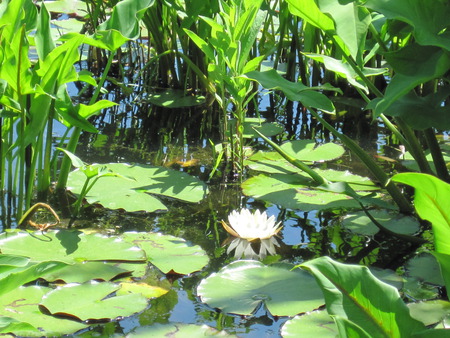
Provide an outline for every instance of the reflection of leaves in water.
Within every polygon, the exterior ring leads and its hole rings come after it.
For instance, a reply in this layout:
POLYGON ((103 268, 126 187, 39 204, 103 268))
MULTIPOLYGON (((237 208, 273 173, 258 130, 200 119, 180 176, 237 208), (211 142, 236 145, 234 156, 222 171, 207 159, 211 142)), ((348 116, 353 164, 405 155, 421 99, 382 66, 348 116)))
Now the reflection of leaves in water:
POLYGON ((178 302, 178 294, 174 289, 170 289, 168 293, 158 298, 154 299, 150 301, 151 306, 143 312, 139 317, 139 322, 141 326, 147 325, 151 325, 155 323, 167 323, 171 315, 173 309, 178 302))
POLYGON ((63 230, 56 232, 56 233, 55 237, 59 239, 61 244, 66 250, 66 254, 68 255, 74 252, 78 249, 78 244, 81 240, 80 235, 83 232, 79 231, 70 231, 63 230))

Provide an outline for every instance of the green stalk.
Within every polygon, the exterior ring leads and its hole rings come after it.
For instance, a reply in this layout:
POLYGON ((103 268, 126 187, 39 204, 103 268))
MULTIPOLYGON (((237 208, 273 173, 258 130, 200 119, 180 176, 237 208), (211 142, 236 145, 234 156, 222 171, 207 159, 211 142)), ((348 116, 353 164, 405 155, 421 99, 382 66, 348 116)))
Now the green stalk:
MULTIPOLYGON (((56 190, 64 190, 66 186, 68 177, 71 167, 71 160, 66 155, 62 161, 61 167, 58 180, 56 187, 56 190)), ((91 105, 95 103, 100 93, 100 91, 105 81, 110 68, 114 58, 116 51, 112 51, 109 56, 108 60, 101 78, 97 86, 89 103, 91 105)), ((80 127, 75 127, 70 138, 69 142, 66 149, 74 154, 82 131, 80 127)))
POLYGON ((391 181, 387 175, 378 165, 373 158, 369 155, 357 144, 351 139, 345 135, 339 132, 319 115, 315 110, 308 108, 312 115, 326 128, 336 137, 340 139, 366 166, 381 184, 389 193, 402 212, 407 213, 413 213, 413 208, 395 184, 391 181))
POLYGON ((436 170, 437 176, 442 180, 446 182, 450 182, 450 178, 448 170, 441 150, 434 131, 432 128, 429 128, 424 131, 424 135, 431 153, 436 170))

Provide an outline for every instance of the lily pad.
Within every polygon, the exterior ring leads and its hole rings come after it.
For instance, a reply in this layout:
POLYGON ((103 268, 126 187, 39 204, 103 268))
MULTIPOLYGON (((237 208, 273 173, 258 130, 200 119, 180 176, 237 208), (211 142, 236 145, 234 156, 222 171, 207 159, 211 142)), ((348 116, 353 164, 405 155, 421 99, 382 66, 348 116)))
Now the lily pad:
POLYGON ((126 232, 121 236, 124 240, 139 246, 147 253, 149 261, 164 273, 169 273, 188 274, 202 269, 208 263, 209 259, 205 251, 200 246, 189 244, 185 239, 159 233, 126 232))
POLYGON ((145 338, 150 337, 170 337, 174 338, 179 337, 179 338, 192 337, 217 336, 220 337, 224 336, 229 337, 236 337, 235 335, 231 335, 223 331, 219 331, 213 328, 206 325, 199 325, 179 323, 162 324, 156 323, 150 326, 143 326, 138 328, 129 334, 128 333, 127 338, 132 338, 141 337, 145 338))
POLYGON ((336 159, 340 157, 344 154, 345 150, 342 146, 331 142, 323 144, 318 145, 315 141, 309 140, 296 140, 294 141, 289 141, 284 143, 280 146, 283 151, 299 160, 306 162, 323 162, 332 160, 336 159))
POLYGON ((436 285, 444 285, 444 282, 439 265, 436 259, 433 255, 427 253, 423 253, 423 254, 416 256, 408 261, 406 265, 407 274, 412 277, 414 277, 424 282, 429 283, 436 285))
POLYGON ((109 281, 121 275, 127 274, 131 272, 130 270, 126 270, 110 263, 98 262, 85 262, 83 263, 69 265, 59 270, 43 275, 42 278, 48 281, 63 281, 66 283, 83 283, 92 280, 96 280, 109 281))
POLYGON ((196 290, 202 301, 213 307, 218 308, 225 312, 246 315, 250 315, 259 305, 264 304, 272 315, 283 316, 292 316, 299 313, 313 310, 324 304, 322 292, 312 276, 301 270, 291 271, 283 266, 267 266, 257 261, 247 260, 242 260, 231 263, 202 281, 196 290))
POLYGON ((407 304, 409 309, 412 317, 422 322, 427 326, 436 324, 442 321, 446 317, 450 315, 450 302, 442 300, 432 300, 434 301, 419 302, 407 304))
POLYGON ((149 299, 159 297, 166 294, 169 291, 157 286, 150 285, 146 283, 132 283, 124 282, 120 283, 121 287, 116 293, 118 296, 136 293, 140 294, 149 299))
MULTIPOLYGON (((151 195, 160 195, 195 203, 201 201, 206 195, 208 190, 205 183, 185 173, 166 168, 138 164, 132 165, 121 163, 111 163, 103 165, 94 165, 104 167, 123 177, 101 177, 87 194, 86 199, 91 204, 98 203, 109 209, 124 209, 131 212, 136 211, 145 211, 149 212, 160 211, 166 211, 167 207, 158 199, 151 195), (125 179, 124 177, 128 177, 133 179, 125 179)), ((70 173, 68 183, 68 189, 74 193, 79 195, 87 177, 80 170, 76 170, 70 173)))
POLYGON ((21 287, 13 292, 0 296, 0 318, 11 318, 16 321, 9 320, 8 326, 4 327, 0 326, 0 333, 13 333, 14 335, 26 337, 53 337, 67 335, 88 327, 88 325, 70 320, 66 319, 58 318, 45 314, 39 309, 38 304, 44 295, 52 289, 44 287, 30 286, 32 287, 21 287))
MULTIPOLYGON (((420 229, 420 225, 416 218, 410 216, 406 216, 398 213, 392 213, 385 210, 371 210, 370 213, 382 226, 396 233, 410 235, 417 233, 420 229)), ((342 222, 343 226, 355 233, 368 236, 371 236, 377 233, 379 229, 369 218, 363 211, 349 214, 345 216, 342 222)))
MULTIPOLYGON (((251 118, 247 117, 244 121, 244 127, 243 138, 259 138, 258 134, 252 129, 255 128, 266 136, 269 137, 277 135, 283 132, 284 128, 279 123, 273 122, 268 122, 263 118, 251 118)), ((236 119, 232 119, 228 121, 229 126, 229 130, 235 133, 236 127, 236 119)))
POLYGON ((71 263, 90 261, 146 261, 146 253, 137 247, 116 237, 109 237, 99 234, 86 234, 80 231, 60 230, 43 233, 38 231, 31 233, 23 231, 9 231, 0 235, 0 245, 2 253, 29 257, 32 262, 40 262, 52 260, 57 260, 62 262, 71 263))
POLYGON ((306 337, 338 337, 338 332, 335 323, 328 313, 324 310, 325 311, 315 311, 298 316, 296 316, 292 319, 287 321, 281 328, 281 333, 282 337, 299 337, 299 335, 306 337))
POLYGON ((110 295, 120 289, 120 285, 111 283, 94 283, 76 284, 68 284, 51 291, 50 290, 39 304, 47 309, 49 313, 60 316, 71 317, 82 321, 89 320, 101 320, 114 319, 120 317, 125 317, 144 310, 147 306, 147 301, 145 297, 137 293, 128 294, 120 296, 108 297, 110 295))
MULTIPOLYGON (((242 184, 243 193, 254 198, 264 200, 281 206, 287 208, 304 210, 302 211, 323 210, 337 208, 360 208, 359 204, 352 198, 343 194, 313 189, 306 185, 306 179, 298 175, 274 174, 270 176, 258 175, 250 178, 242 184)), ((374 198, 364 200, 373 204, 380 204, 387 207, 387 203, 374 198)))
POLYGON ((176 89, 165 89, 167 90, 150 93, 148 97, 149 102, 155 105, 167 108, 179 108, 195 106, 205 103, 205 96, 200 96, 186 95, 186 92, 184 90, 176 89))

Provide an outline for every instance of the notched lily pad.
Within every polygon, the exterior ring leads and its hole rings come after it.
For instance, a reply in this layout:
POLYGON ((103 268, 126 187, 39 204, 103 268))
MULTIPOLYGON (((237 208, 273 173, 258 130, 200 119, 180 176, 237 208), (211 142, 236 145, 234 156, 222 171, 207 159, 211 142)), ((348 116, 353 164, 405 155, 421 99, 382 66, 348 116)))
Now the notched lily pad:
POLYGON ((109 237, 99 234, 86 234, 80 231, 63 230, 49 231, 45 233, 38 231, 31 233, 23 231, 16 231, 12 230, 0 235, 0 246, 3 254, 8 254, 29 257, 32 262, 40 262, 54 260, 69 263, 74 263, 88 261, 145 261, 146 257, 145 252, 137 247, 114 236, 109 237))
POLYGON ((2 322, 8 326, 0 326, 0 333, 12 333, 15 335, 25 337, 58 337, 75 332, 88 327, 86 324, 66 319, 58 318, 45 314, 39 309, 38 304, 44 295, 52 289, 45 287, 31 286, 29 287, 22 287, 18 288, 12 292, 0 296, 0 319, 9 318, 13 318, 2 322))
POLYGON ((282 337, 298 337, 301 332, 301 336, 308 337, 337 337, 338 333, 337 328, 335 323, 326 310, 321 311, 315 311, 298 316, 296 316, 284 324, 281 329, 281 333, 282 337))
POLYGON ((422 322, 427 326, 436 324, 442 321, 447 317, 450 316, 450 302, 442 300, 434 300, 430 301, 411 303, 407 305, 409 309, 412 317, 422 322))
MULTIPOLYGON (((280 134, 285 129, 279 123, 273 122, 268 122, 263 118, 251 118, 247 117, 249 118, 245 118, 244 124, 244 128, 243 137, 246 138, 257 138, 260 136, 252 129, 254 128, 263 134, 268 137, 274 136, 280 134)), ((229 127, 229 131, 231 130, 233 134, 236 133, 236 119, 232 119, 228 121, 229 127)))
POLYGON ((188 274, 202 269, 208 263, 209 259, 205 251, 199 245, 191 245, 185 239, 159 233, 126 232, 121 236, 124 240, 134 244, 142 248, 147 254, 149 261, 164 273, 188 274))
POLYGON ((438 263, 436 259, 433 255, 427 253, 423 253, 423 254, 416 256, 408 261, 406 265, 406 272, 409 276, 414 277, 418 279, 423 282, 430 283, 436 285, 444 285, 444 281, 442 275, 441 270, 438 263))
MULTIPOLYGON (((410 216, 406 216, 398 213, 392 213, 385 210, 369 210, 370 214, 384 227, 396 233, 408 235, 412 235, 418 232, 420 228, 420 225, 416 218, 410 216)), ((377 233, 379 229, 369 218, 363 211, 349 214, 345 216, 342 222, 343 226, 355 233, 363 235, 371 236, 377 233)))
MULTIPOLYGON (((130 212, 139 211, 155 212, 156 211, 166 211, 167 207, 157 198, 152 195, 159 195, 194 203, 198 202, 204 198, 208 191, 206 184, 200 180, 185 173, 166 168, 139 164, 130 165, 125 163, 109 163, 111 164, 97 165, 92 167, 100 166, 122 176, 122 177, 101 177, 94 185, 87 195, 86 200, 91 204, 98 203, 109 209, 123 209, 130 212), (133 179, 125 179, 124 176, 133 179)), ((70 173, 67 186, 69 190, 76 194, 80 193, 86 179, 85 174, 78 170, 76 170, 70 173)))
POLYGON ((250 315, 262 302, 272 315, 283 316, 292 316, 299 313, 313 310, 324 304, 322 292, 313 277, 306 272, 301 270, 291 271, 284 266, 267 266, 257 261, 247 260, 241 260, 229 264, 216 273, 212 274, 201 282, 197 289, 197 293, 203 301, 212 307, 218 308, 225 312, 246 315, 250 315))
POLYGON ((68 284, 47 293, 39 305, 45 308, 50 314, 55 315, 78 319, 82 321, 91 320, 107 320, 125 317, 144 310, 147 306, 147 301, 145 297, 138 293, 134 293, 118 296, 109 296, 120 289, 120 285, 111 283, 94 283, 76 284, 68 284))

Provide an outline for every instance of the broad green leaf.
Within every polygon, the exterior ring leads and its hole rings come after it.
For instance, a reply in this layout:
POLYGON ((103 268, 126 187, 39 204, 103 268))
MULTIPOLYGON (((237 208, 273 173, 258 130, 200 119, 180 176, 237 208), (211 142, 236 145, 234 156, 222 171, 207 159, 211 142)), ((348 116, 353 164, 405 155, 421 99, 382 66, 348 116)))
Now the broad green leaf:
POLYGON ((189 37, 197 46, 210 60, 214 60, 215 59, 215 55, 213 49, 209 46, 207 42, 193 32, 189 30, 184 28, 184 31, 189 37))
POLYGON ((53 40, 52 36, 50 32, 50 15, 44 3, 42 3, 39 13, 37 22, 37 26, 35 39, 36 43, 36 49, 40 60, 44 60, 47 55, 55 48, 55 44, 53 40))
MULTIPOLYGON (((135 180, 127 180, 120 177, 103 177, 97 181, 86 197, 88 203, 101 203, 105 208, 116 209, 124 209, 128 211, 145 211, 150 212, 167 210, 163 203, 156 198, 149 194, 161 195, 182 200, 188 202, 198 202, 204 198, 208 190, 206 184, 199 180, 185 173, 165 168, 139 164, 131 165, 123 163, 113 163, 96 166, 103 166, 115 173, 124 177, 129 177, 135 180), (109 189, 114 186, 113 190, 109 189), (108 191, 107 195, 104 191, 108 191)), ((70 173, 68 183, 68 189, 76 194, 80 193, 85 181, 85 176, 82 171, 77 170, 70 173)))
MULTIPOLYGON (((252 129, 255 128, 268 137, 274 136, 280 134, 285 129, 280 124, 273 122, 268 122, 263 118, 251 118, 247 117, 244 121, 244 125, 243 138, 258 138, 258 134, 252 129)), ((228 123, 229 132, 232 134, 236 132, 236 119, 230 119, 228 123)))
POLYGON ((258 81, 265 89, 274 89, 283 91, 287 98, 292 101, 299 101, 306 106, 318 109, 328 113, 334 113, 335 109, 331 101, 323 94, 317 91, 321 87, 315 88, 306 86, 299 82, 294 83, 283 78, 274 68, 270 70, 261 72, 255 71, 244 74, 249 78, 258 81))
POLYGON ((169 273, 188 274, 202 269, 207 264, 209 260, 206 252, 197 245, 188 244, 184 239, 159 233, 126 232, 121 236, 124 240, 140 247, 147 253, 148 260, 165 274, 169 273))
MULTIPOLYGON (((304 210, 302 211, 323 210, 338 208, 360 208, 360 205, 352 198, 344 194, 322 190, 314 189, 311 180, 300 175, 278 174, 274 174, 270 176, 258 175, 250 178, 242 184, 243 193, 248 196, 267 201, 282 206, 286 208, 304 210)), ((371 204, 379 204, 388 207, 389 205, 380 200, 366 198, 365 201, 371 204)))
POLYGON ((84 329, 90 326, 83 323, 55 317, 45 314, 40 310, 38 305, 44 295, 48 293, 52 289, 45 287, 32 286, 28 287, 21 287, 17 290, 0 296, 0 318, 8 317, 16 320, 16 323, 10 327, 13 331, 6 331, 22 337, 58 337, 84 329))
POLYGON ((450 255, 450 241, 447 240, 450 238, 450 185, 431 175, 415 173, 401 173, 393 176, 392 179, 393 181, 409 185, 415 188, 414 202, 417 213, 423 219, 431 222, 433 228, 435 249, 439 253, 450 255))
POLYGON ((85 234, 79 231, 73 230, 57 230, 44 233, 38 231, 31 233, 22 231, 8 232, 0 235, 0 245, 3 253, 25 256, 30 258, 32 262, 43 262, 51 260, 57 260, 61 262, 72 263, 88 261, 106 261, 110 260, 119 261, 142 261, 146 260, 145 253, 135 246, 116 237, 109 237, 98 234, 85 234), (102 251, 97 249, 102 247, 102 251))
POLYGON ((323 13, 328 14, 333 18, 335 26, 336 34, 340 37, 347 47, 352 57, 359 62, 358 64, 362 65, 362 57, 365 50, 366 35, 371 21, 371 17, 369 12, 367 9, 352 1, 343 2, 334 0, 318 0, 318 6, 323 13))
POLYGON ((120 285, 111 283, 103 283, 68 284, 51 291, 43 298, 39 305, 42 306, 52 314, 77 319, 82 321, 89 320, 97 320, 114 319, 120 317, 125 317, 144 310, 147 306, 147 301, 145 297, 140 294, 133 293, 120 296, 107 297, 111 294, 120 289, 120 285))
POLYGON ((303 337, 313 337, 315 336, 323 338, 328 337, 333 338, 337 336, 337 331, 335 323, 328 313, 324 310, 320 311, 315 311, 301 315, 295 317, 287 321, 283 325, 281 329, 281 333, 282 337, 299 337, 300 332, 303 337))
POLYGON ((411 303, 407 305, 409 309, 412 317, 422 322, 427 326, 434 325, 442 321, 446 316, 450 315, 450 302, 442 300, 434 300, 430 301, 411 303))
POLYGON ((61 269, 67 265, 61 262, 49 260, 35 264, 31 264, 27 267, 20 269, 16 272, 14 271, 8 274, 1 279, 0 280, 0 296, 5 294, 16 289, 25 284, 33 281, 40 278, 44 275, 61 269))
POLYGON ((418 96, 413 90, 394 102, 389 107, 385 112, 385 115, 397 117, 398 116, 402 118, 405 122, 415 130, 423 130, 429 128, 437 128, 441 130, 446 130, 450 129, 450 107, 442 103, 447 98, 450 93, 450 86, 443 87, 445 88, 440 88, 438 92, 430 94, 424 97, 418 96))
POLYGON ((66 266, 56 271, 44 274, 40 277, 50 282, 57 281, 63 281, 66 283, 83 283, 92 280, 96 280, 109 281, 121 275, 127 274, 131 271, 122 268, 111 263, 95 262, 85 262, 66 266))
POLYGON ((164 324, 157 323, 147 326, 141 326, 131 332, 127 336, 127 338, 135 338, 140 337, 144 338, 151 337, 164 337, 179 338, 192 337, 215 336, 236 337, 235 335, 231 335, 224 331, 219 331, 214 328, 210 327, 206 325, 199 325, 180 323, 172 323, 164 324))
POLYGON ((439 48, 430 46, 422 46, 415 44, 406 47, 396 52, 386 56, 389 62, 394 64, 394 69, 396 73, 391 80, 386 89, 384 98, 380 100, 375 100, 368 105, 371 108, 375 107, 375 112, 378 116, 382 113, 397 100, 414 88, 420 84, 439 77, 446 73, 450 67, 450 57, 448 53, 439 48))
POLYGON ((25 267, 28 263, 31 260, 27 257, 14 255, 0 254, 0 266, 4 266, 25 267))
POLYGON ((291 316, 301 312, 311 311, 323 304, 323 299, 319 288, 312 277, 300 270, 291 271, 283 266, 267 266, 257 261, 247 260, 233 262, 212 274, 201 282, 196 291, 202 301, 213 307, 221 309, 223 312, 250 315, 262 302, 273 316, 291 316))
POLYGON ((30 332, 39 333, 39 330, 32 326, 32 325, 25 322, 20 321, 10 317, 0 317, 0 333, 5 334, 11 334, 17 332, 30 332))
POLYGON ((347 319, 340 316, 333 316, 333 320, 334 318, 339 333, 338 336, 341 337, 349 337, 368 338, 372 338, 372 335, 365 331, 362 327, 347 319))
POLYGON ((299 265, 314 275, 324 294, 328 313, 334 316, 338 316, 353 323, 372 336, 381 337, 388 337, 411 336, 412 333, 425 329, 424 325, 410 316, 409 311, 395 288, 380 281, 373 276, 367 267, 348 265, 336 262, 327 257, 321 257, 299 265))
POLYGON ((65 153, 70 159, 73 166, 77 168, 81 168, 81 167, 85 166, 84 162, 78 157, 76 155, 65 149, 57 147, 56 149, 61 151, 65 153))
MULTIPOLYGON (((342 61, 325 55, 310 53, 304 53, 304 55, 316 61, 323 63, 327 69, 334 72, 340 76, 346 79, 352 85, 363 90, 367 93, 369 93, 368 88, 355 71, 349 64, 342 61)), ((383 74, 387 72, 387 68, 375 68, 363 67, 360 71, 367 77, 383 74)))
POLYGON ((435 285, 444 285, 444 280, 443 280, 439 265, 436 259, 433 255, 426 253, 422 253, 424 254, 417 255, 409 260, 405 266, 408 276, 414 277, 421 281, 428 283, 431 283, 435 285))
POLYGON ((184 90, 174 89, 165 89, 167 90, 149 93, 147 98, 149 102, 155 105, 168 108, 179 108, 197 106, 205 103, 205 96, 197 96, 187 95, 184 90))
POLYGON ((318 6, 315 0, 304 0, 300 1, 294 0, 288 0, 290 14, 296 15, 302 18, 307 22, 312 25, 322 30, 337 43, 340 47, 346 54, 350 55, 350 51, 348 49, 346 45, 342 40, 337 34, 335 24, 332 18, 322 12, 318 6))
MULTIPOLYGON (((417 233, 420 229, 420 225, 416 218, 409 216, 401 215, 403 214, 389 212, 385 210, 370 210, 369 213, 384 227, 396 233, 411 235, 417 233)), ((353 232, 359 234, 369 236, 375 235, 380 230, 369 218, 364 212, 360 211, 355 213, 347 214, 342 221, 342 225, 353 232)))
POLYGON ((407 23, 414 27, 414 35, 420 45, 431 45, 438 46, 450 51, 450 35, 448 29, 449 25, 448 18, 450 15, 450 8, 446 1, 420 0, 398 0, 394 1, 378 0, 369 0, 365 2, 365 6, 381 13, 389 19, 396 19, 407 23))
POLYGON ((116 293, 117 296, 132 294, 140 294, 149 299, 159 297, 164 295, 169 291, 157 286, 150 285, 146 283, 137 283, 135 282, 131 283, 123 282, 119 284, 121 285, 120 289, 116 293))

